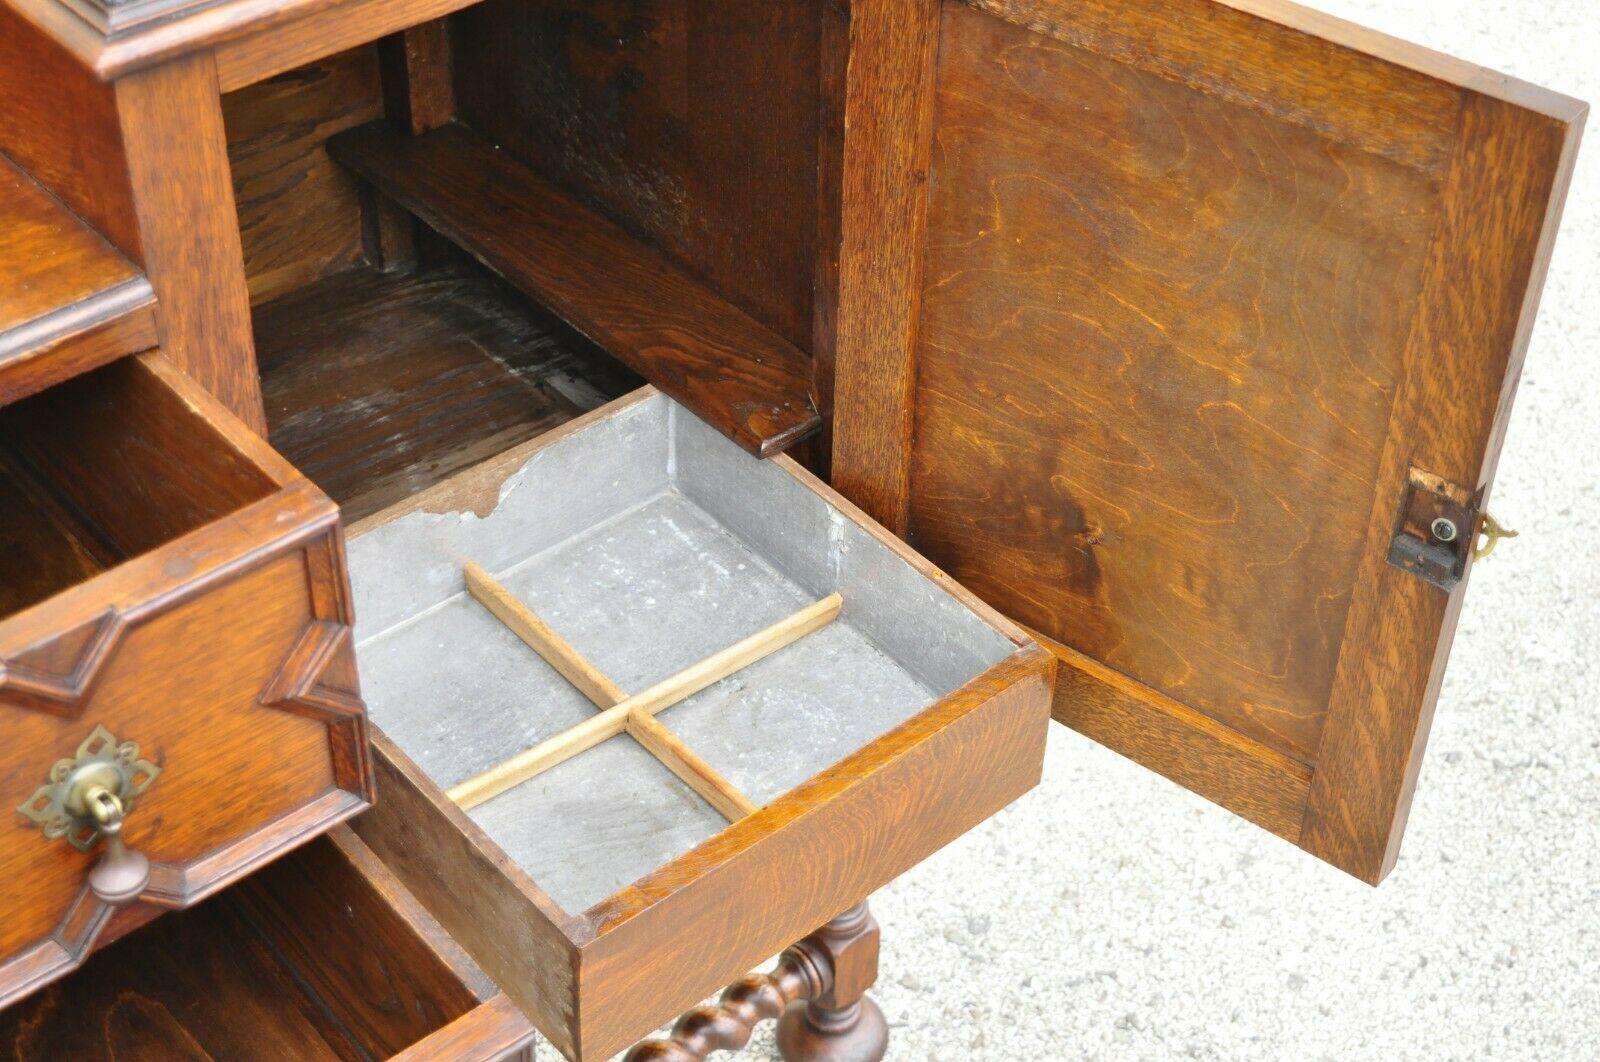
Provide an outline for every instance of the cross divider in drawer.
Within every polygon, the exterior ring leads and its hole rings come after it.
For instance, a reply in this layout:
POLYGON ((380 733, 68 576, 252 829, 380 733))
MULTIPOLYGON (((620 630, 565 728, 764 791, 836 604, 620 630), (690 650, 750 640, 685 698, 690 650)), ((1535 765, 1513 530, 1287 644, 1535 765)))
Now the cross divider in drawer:
POLYGON ((560 1050, 575 1059, 607 1058, 831 919, 1022 794, 1040 777, 1052 671, 1050 655, 788 458, 755 459, 659 393, 646 389, 441 483, 353 528, 350 544, 362 678, 372 713, 378 802, 354 827, 560 1050), (635 705, 661 706, 687 673, 698 678, 672 713, 670 733, 748 801, 723 803, 656 760, 658 729, 628 721, 635 705), (559 761, 479 802, 450 798, 509 760, 541 761, 559 761), (760 660, 758 630, 816 628, 760 660))
POLYGON ((656 714, 835 620, 844 600, 836 593, 790 615, 734 645, 700 661, 631 698, 479 565, 469 563, 463 572, 472 595, 603 712, 449 789, 448 797, 467 810, 624 731, 732 822, 757 810, 759 806, 656 719, 656 714))

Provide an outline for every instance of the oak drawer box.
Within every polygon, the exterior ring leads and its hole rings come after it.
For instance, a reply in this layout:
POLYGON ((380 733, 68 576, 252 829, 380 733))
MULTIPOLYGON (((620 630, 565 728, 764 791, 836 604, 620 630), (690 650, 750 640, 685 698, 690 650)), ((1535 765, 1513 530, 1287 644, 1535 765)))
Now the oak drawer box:
POLYGON ((760 462, 660 394, 644 390, 361 524, 350 542, 361 660, 377 745, 378 805, 354 826, 559 1047, 575 1057, 604 1058, 839 913, 1032 787, 1041 769, 1052 665, 1048 655, 893 540, 786 458, 760 462), (597 671, 642 704, 677 674, 837 592, 840 616, 660 713, 660 725, 733 794, 736 807, 717 809, 648 752, 652 739, 632 726, 463 811, 442 790, 470 806, 471 777, 605 714, 498 617, 507 598, 523 605, 597 671), (490 579, 507 597, 480 600, 490 579))
POLYGON ((532 1028, 384 867, 346 828, 337 830, 194 909, 151 924, 91 958, 79 972, 0 1014, 0 1051, 10 1058, 65 1059, 271 1058, 313 1062, 343 1058, 483 1062, 531 1056, 532 1028))
POLYGON ((0 1003, 75 966, 98 939, 111 939, 165 907, 185 907, 300 841, 365 806, 370 792, 365 729, 348 640, 349 601, 336 508, 303 477, 157 354, 115 363, 0 410, 0 596, 0 786, 9 816, 0 839, 0 1003), (128 856, 117 877, 93 878, 91 867, 115 871, 90 792, 97 785, 108 816, 113 802, 128 856))

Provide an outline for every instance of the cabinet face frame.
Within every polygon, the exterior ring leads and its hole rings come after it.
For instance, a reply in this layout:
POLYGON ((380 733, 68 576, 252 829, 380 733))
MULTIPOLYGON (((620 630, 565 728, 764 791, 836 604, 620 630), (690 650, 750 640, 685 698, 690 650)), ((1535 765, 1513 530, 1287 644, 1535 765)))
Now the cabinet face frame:
MULTIPOLYGON (((1471 557, 1448 592, 1388 562, 1411 482, 1443 479, 1477 520, 1487 497, 1587 109, 1584 104, 1279 0, 1092 0, 896 0, 852 7, 846 110, 833 464, 834 484, 996 607, 1035 629, 1063 660, 1055 717, 1372 884, 1393 868, 1471 557), (1051 466, 1078 424, 1089 448, 1140 443, 1110 420, 1109 394, 1151 421, 1155 451, 1170 409, 1151 392, 1162 353, 1118 316, 1147 311, 1153 331, 1173 327, 1190 294, 1177 286, 1142 308, 1129 271, 1215 251, 1274 203, 1195 199, 1223 214, 1162 242, 1128 235, 1137 211, 1117 212, 1146 186, 1165 120, 1178 127, 1203 170, 1272 141, 1251 178, 1267 192, 1303 176, 1311 192, 1320 155, 1354 162, 1379 220, 1386 203, 1427 224, 1395 257, 1412 293, 1390 300, 1383 395, 1361 407, 1379 432, 1338 544, 1346 566, 1322 573, 1297 560, 1307 579, 1334 583, 1343 615, 1324 633, 1299 732, 1282 738, 1251 721, 1251 689, 1205 648, 1204 610, 1249 592, 1247 543, 1204 529, 1187 545, 1159 541, 1147 493, 1204 481, 1159 469, 1144 486, 1112 471, 1051 466), (1063 400, 1039 380, 1030 346, 1061 352, 1063 390, 1073 389, 1083 349, 1144 363, 1144 391, 1084 388, 1063 400), (1078 260, 1110 263, 1107 293, 1072 306, 1050 302, 1049 282, 1028 279, 1078 260), (1056 207, 1006 229, 1022 198, 994 187, 1008 164, 1021 179, 1064 188, 1056 207), (1092 127, 1068 128, 1051 92, 1078 99, 1099 77, 1109 82, 1092 127), (1110 338, 1067 346, 1068 329, 1005 320, 1010 311, 1079 316, 1110 338), (1218 687, 1208 699, 1170 676, 1147 647, 1177 637, 1172 655, 1218 687), (1096 173, 1074 165, 1070 144, 1094 142, 1110 161, 1096 173), (1257 125, 1223 148, 1214 116, 1257 125), (1191 630, 1173 635, 1153 615, 1184 608, 1191 630), (1150 555, 1116 554, 1119 534, 1138 536, 1150 555), (961 293, 961 276, 988 275, 988 294, 961 293), (962 460, 986 449, 1005 471, 962 460), (1046 226, 1083 221, 1072 237, 1046 226), (1176 570, 1198 586, 1161 581, 1176 570), (1095 638, 1091 625, 1124 631, 1095 638)), ((1245 319, 1291 292, 1331 319, 1351 306, 1331 279, 1260 275, 1263 308, 1244 285, 1209 292, 1209 306, 1245 319)), ((1211 481, 1249 506, 1273 496, 1243 463, 1211 481)), ((1271 392, 1267 371, 1245 358, 1228 366, 1245 400, 1271 392)), ((1293 231, 1306 245, 1348 236, 1359 215, 1335 202, 1329 229, 1293 231)), ((1260 590, 1254 615, 1304 622, 1288 601, 1260 590)), ((1331 502, 1304 489, 1284 504, 1314 523, 1331 502)), ((1270 647, 1224 625, 1214 635, 1266 658, 1270 647)), ((1170 348, 1197 353, 1204 338, 1178 336, 1170 348)))

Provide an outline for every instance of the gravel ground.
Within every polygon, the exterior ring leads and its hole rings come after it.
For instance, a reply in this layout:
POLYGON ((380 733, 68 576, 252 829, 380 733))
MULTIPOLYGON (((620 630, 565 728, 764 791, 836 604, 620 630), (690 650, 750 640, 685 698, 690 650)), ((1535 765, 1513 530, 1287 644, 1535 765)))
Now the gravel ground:
MULTIPOLYGON (((1080 737, 1055 727, 1042 785, 992 821, 885 889, 873 902, 884 931, 883 972, 876 995, 892 1025, 890 1059, 1407 1059, 1600 1057, 1600 615, 1600 391, 1594 368, 1600 333, 1600 144, 1590 143, 1579 165, 1494 494, 1494 511, 1524 534, 1474 573, 1398 869, 1375 891, 1080 737)), ((1321 9, 1600 103, 1600 4, 1593 0, 1316 0, 1321 9)), ((769 1030, 762 1030, 745 1057, 774 1058, 769 1030)))

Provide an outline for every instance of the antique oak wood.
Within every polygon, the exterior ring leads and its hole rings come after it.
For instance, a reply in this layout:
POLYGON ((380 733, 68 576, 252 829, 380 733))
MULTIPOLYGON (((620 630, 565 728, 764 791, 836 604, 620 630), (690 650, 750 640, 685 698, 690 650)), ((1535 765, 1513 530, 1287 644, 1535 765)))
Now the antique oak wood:
POLYGON ((443 19, 421 24, 381 40, 378 46, 382 72, 386 118, 416 136, 447 123, 456 114, 451 69, 449 24, 443 19))
MULTIPOLYGON (((252 304, 259 305, 327 276, 362 264, 363 234, 357 180, 330 159, 322 146, 330 135, 382 117, 384 110, 376 48, 367 47, 346 52, 222 96, 221 103, 247 282, 252 304)), ((260 359, 261 321, 257 318, 257 355, 260 359)))
MULTIPOLYGON (((0 793, 22 798, 99 723, 163 768, 128 818, 127 841, 156 865, 141 901, 112 910, 83 886, 94 858, 20 826, 0 838, 0 1007, 99 953, 79 976, 0 1016, 0 1043, 24 1054, 527 1057, 530 1018, 572 1058, 607 1056, 787 944, 776 974, 742 983, 635 1057, 689 1058, 746 1042, 752 1024, 794 999, 778 1038, 790 1059, 881 1055, 882 1019, 863 995, 877 972, 877 926, 852 904, 1034 783, 1054 662, 1054 717, 1368 882, 1393 866, 1586 111, 1583 104, 1274 0, 0 0, 0 748, 0 793), (382 734, 369 752, 355 668, 339 515, 372 527, 414 510, 488 512, 506 475, 637 380, 611 354, 761 456, 794 446, 839 489, 950 574, 898 548, 923 573, 991 617, 955 580, 1038 635, 1003 626, 1018 653, 789 795, 759 809, 645 713, 599 714, 584 735, 631 732, 737 822, 697 848, 585 912, 563 911, 382 734), (351 833, 302 851, 198 910, 142 928, 163 908, 186 907, 366 806, 376 776, 383 803, 351 833), (1432 483, 1465 517, 1454 545, 1426 540, 1415 485, 1432 483), (1460 562, 1432 583, 1392 561, 1397 540, 1460 562), (434 925, 378 856, 440 917, 434 925), (498 996, 451 935, 505 987, 498 996)), ((581 687, 605 710, 626 696, 575 666, 581 687)))
POLYGON ((17 1058, 129 1059, 157 1057, 195 1059, 260 1058, 331 1059, 407 1058, 497 1060, 530 1049, 534 1031, 379 861, 350 832, 339 830, 195 909, 146 927, 88 962, 79 974, 0 1014, 0 1049, 17 1058))
POLYGON ((142 263, 161 305, 157 329, 164 352, 259 434, 265 430, 249 314, 248 295, 214 64, 207 53, 128 76, 114 85, 133 203, 140 230, 142 263))
POLYGON ((143 270, 158 300, 156 332, 169 357, 225 403, 255 431, 264 428, 252 349, 243 272, 212 59, 209 52, 103 85, 27 21, 32 12, 9 7, 0 12, 0 95, 7 103, 7 126, 0 134, 0 148, 143 270))
MULTIPOLYGON (((943 0, 932 79, 935 108, 914 357, 883 353, 874 371, 840 345, 833 476, 892 524, 905 506, 910 541, 990 602, 1060 645, 1071 672, 1059 686, 1055 715, 1370 882, 1391 868, 1458 598, 1386 563, 1411 468, 1443 479, 1482 506, 1583 118, 1583 105, 1278 2, 943 0), (912 388, 903 423, 881 414, 894 387, 912 388), (855 418, 873 427, 872 443, 853 453, 845 425, 855 418), (870 387, 845 386, 849 371, 874 372, 870 387)), ((869 158, 871 174, 889 181, 900 164, 869 158)), ((885 116, 906 102, 881 93, 885 116)))
POLYGON ((884 1057, 889 1028, 876 1004, 862 993, 876 977, 879 928, 864 903, 839 916, 810 936, 785 950, 770 973, 751 975, 723 991, 715 1005, 694 1009, 675 1022, 669 1039, 647 1041, 630 1050, 624 1062, 697 1062, 718 1050, 738 1050, 744 1047, 757 1023, 781 1018, 777 1037, 780 1053, 787 1062, 873 1062, 884 1057))
POLYGON ((838 285, 833 356, 832 483, 892 532, 905 534, 909 499, 909 450, 913 421, 912 380, 922 268, 927 179, 934 103, 933 66, 938 44, 940 9, 937 0, 891 0, 881 3, 852 5, 847 35, 848 60, 842 86, 843 123, 848 132, 841 149, 838 285))
POLYGON ((478 775, 452 786, 446 795, 463 808, 471 808, 626 730, 637 716, 653 716, 828 624, 838 616, 843 601, 837 592, 631 696, 610 705, 601 712, 478 775))
POLYGON ((1035 784, 1039 768, 1039 727, 1048 691, 1043 652, 1029 650, 826 772, 592 910, 576 916, 561 911, 387 739, 374 734, 379 788, 377 809, 356 821, 356 829, 560 1049, 574 1058, 604 1058, 800 936, 829 910, 853 904, 1035 784), (786 890, 782 874, 824 850, 836 872, 815 881, 816 891, 798 895, 786 890))
MULTIPOLYGON (((399 748, 374 731, 379 792, 376 810, 357 821, 356 829, 397 872, 560 1050, 577 1059, 606 1057, 825 922, 1029 788, 1038 778, 1051 657, 881 530, 878 539, 1004 632, 1019 648, 1016 654, 839 763, 586 912, 563 912, 399 748), (790 870, 825 852, 830 872, 805 876, 806 888, 796 890, 790 870)), ((549 441, 538 440, 358 525, 357 536, 411 511, 445 512, 491 504, 500 483, 549 441)), ((551 433, 557 438, 621 407, 616 404, 551 433)), ((828 490, 792 462, 779 456, 780 464, 815 490, 828 490)), ((864 520, 858 509, 829 493, 845 519, 864 520)), ((858 970, 849 983, 863 993, 871 977, 858 970)), ((838 1009, 847 1010, 853 998, 841 993, 838 1009)))
POLYGON ((811 0, 488 0, 449 19, 456 62, 454 94, 459 120, 581 201, 594 206, 654 250, 797 349, 811 348, 818 203, 820 37, 825 5, 811 0))
POLYGON ((47 33, 40 31, 14 7, 0 3, 0 100, 4 100, 6 120, 0 127, 0 149, 135 264, 142 260, 131 186, 128 178, 113 88, 100 81, 47 33))
POLYGON ((415 138, 379 124, 341 134, 328 144, 333 156, 519 288, 543 302, 568 323, 748 449, 759 454, 777 452, 813 431, 820 421, 809 399, 809 370, 804 353, 684 273, 612 222, 559 190, 467 128, 453 123, 415 138))
MULTIPOLYGON (((133 741, 163 772, 128 815, 126 842, 154 862, 150 884, 136 906, 117 915, 87 894, 83 875, 98 857, 14 824, 0 846, 0 1001, 16 998, 75 966, 99 940, 115 937, 162 907, 185 907, 365 806, 370 792, 365 726, 348 635, 349 603, 337 514, 331 503, 217 403, 157 355, 116 362, 0 411, 0 440, 10 477, 73 528, 53 541, 72 560, 58 581, 0 620, 0 737, 10 753, 0 763, 0 790, 23 802, 98 724, 122 741, 133 741)), ((3 564, 33 561, 26 550, 3 564)))
MULTIPOLYGON (((471 562, 465 566, 464 573, 469 593, 603 712, 627 701, 629 696, 503 586, 479 566, 471 562)), ((623 721, 622 729, 730 821, 755 812, 757 806, 720 773, 658 721, 652 712, 631 705, 623 721)))
POLYGON ((341 505, 346 521, 360 520, 431 484, 549 430, 639 385, 638 377, 479 268, 447 266, 391 275, 360 268, 329 276, 257 308, 254 314, 271 443, 341 505))
POLYGON ((130 261, 57 201, 30 176, 0 155, 0 271, 8 280, 0 292, 0 406, 120 357, 155 345, 154 298, 148 281, 130 261))

